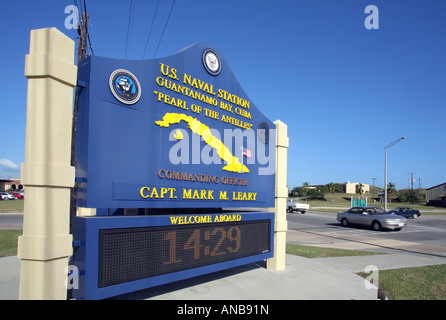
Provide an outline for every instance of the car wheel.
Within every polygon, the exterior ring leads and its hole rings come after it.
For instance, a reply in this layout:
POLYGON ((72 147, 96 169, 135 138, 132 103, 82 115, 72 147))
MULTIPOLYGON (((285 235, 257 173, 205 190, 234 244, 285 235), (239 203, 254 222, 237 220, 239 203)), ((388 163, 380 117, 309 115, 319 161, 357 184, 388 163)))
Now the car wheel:
POLYGON ((345 218, 344 217, 341 221, 341 224, 345 227, 347 227, 349 224, 348 220, 345 218))
POLYGON ((306 211, 301 211, 301 214, 305 214, 306 211))
POLYGON ((412 219, 416 219, 418 216, 415 212, 412 217, 414 218, 412 219))
POLYGON ((376 222, 373 222, 372 226, 375 231, 377 231, 381 230, 381 226, 379 222, 378 221, 374 221, 376 222))

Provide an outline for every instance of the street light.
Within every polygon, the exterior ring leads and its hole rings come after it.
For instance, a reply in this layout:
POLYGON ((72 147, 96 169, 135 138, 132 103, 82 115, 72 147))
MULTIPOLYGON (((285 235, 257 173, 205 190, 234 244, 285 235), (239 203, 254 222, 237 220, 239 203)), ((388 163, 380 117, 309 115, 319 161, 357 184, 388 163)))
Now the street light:
POLYGON ((402 140, 406 139, 406 137, 404 136, 394 141, 385 147, 385 183, 384 202, 384 210, 387 211, 387 149, 394 145, 402 140))

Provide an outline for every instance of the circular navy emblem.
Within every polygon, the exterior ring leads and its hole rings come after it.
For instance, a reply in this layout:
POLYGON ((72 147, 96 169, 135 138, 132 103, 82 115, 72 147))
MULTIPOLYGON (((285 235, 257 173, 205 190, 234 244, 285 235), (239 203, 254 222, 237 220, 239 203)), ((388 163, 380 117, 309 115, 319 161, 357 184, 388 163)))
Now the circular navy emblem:
POLYGON ((206 49, 203 53, 203 58, 202 56, 204 66, 208 73, 214 76, 217 76, 221 71, 221 61, 219 56, 216 51, 213 51, 215 50, 208 48, 210 49, 206 49))
POLYGON ((126 70, 122 69, 115 70, 110 76, 109 83, 110 89, 116 99, 125 104, 134 104, 140 99, 141 95, 141 87, 137 78, 130 72, 126 70))
POLYGON ((264 143, 266 144, 269 143, 270 137, 270 128, 267 122, 261 122, 258 127, 258 131, 257 129, 259 139, 264 143))

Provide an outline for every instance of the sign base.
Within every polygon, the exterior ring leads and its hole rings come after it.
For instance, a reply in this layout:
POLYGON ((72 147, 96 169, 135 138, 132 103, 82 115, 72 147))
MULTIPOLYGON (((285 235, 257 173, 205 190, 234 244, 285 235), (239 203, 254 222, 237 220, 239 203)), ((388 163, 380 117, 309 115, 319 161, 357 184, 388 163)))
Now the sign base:
POLYGON ((79 299, 102 299, 230 268, 270 258, 274 256, 274 214, 263 212, 240 213, 236 212, 227 212, 218 214, 143 216, 74 217, 75 243, 79 245, 74 251, 73 262, 79 271, 78 288, 72 290, 72 297, 79 299))

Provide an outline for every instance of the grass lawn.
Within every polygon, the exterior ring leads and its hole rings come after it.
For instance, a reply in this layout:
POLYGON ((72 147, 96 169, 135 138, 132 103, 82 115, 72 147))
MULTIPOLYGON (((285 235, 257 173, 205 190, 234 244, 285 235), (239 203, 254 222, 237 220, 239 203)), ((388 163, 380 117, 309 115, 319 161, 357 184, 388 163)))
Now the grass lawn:
MULTIPOLYGON (((446 264, 440 265, 428 266, 379 271, 378 277, 379 287, 389 299, 394 300, 446 300, 446 264)), ((369 275, 365 273, 360 273, 358 274, 365 278, 369 275)))
POLYGON ((15 255, 17 254, 17 242, 18 236, 22 234, 22 230, 0 230, 0 257, 15 255))
MULTIPOLYGON (((442 265, 428 266, 387 270, 380 270, 378 275, 379 287, 390 300, 446 300, 446 264, 442 265)), ((377 252, 350 250, 346 250, 287 244, 286 249, 286 253, 311 258, 319 258, 328 257, 382 254, 377 252)), ((361 272, 359 275, 365 278, 370 274, 361 272)))
POLYGON ((286 253, 300 256, 308 258, 322 258, 329 257, 350 256, 373 255, 384 254, 379 252, 366 251, 352 250, 339 249, 318 247, 290 244, 286 244, 286 253))
POLYGON ((0 203, 0 213, 15 212, 23 212, 24 206, 24 200, 22 199, 17 199, 15 200, 1 200, 0 203))
MULTIPOLYGON (((328 208, 318 209, 316 210, 322 212, 327 212, 336 213, 340 211, 344 211, 344 208, 350 208, 351 204, 351 197, 357 199, 359 195, 357 194, 349 194, 339 193, 331 194, 329 193, 325 195, 326 201, 318 200, 311 200, 307 201, 303 198, 299 198, 299 202, 304 203, 308 203, 312 207, 326 207, 328 208), (327 207, 333 207, 336 209, 329 208, 327 207)), ((446 215, 446 209, 439 207, 427 206, 423 204, 414 204, 398 202, 388 202, 388 210, 393 209, 397 207, 409 207, 420 211, 424 215, 446 215), (431 212, 432 210, 439 211, 444 211, 442 212, 431 212)), ((374 203, 370 195, 367 194, 360 199, 364 199, 367 197, 368 201, 368 205, 375 206, 383 208, 385 206, 378 201, 374 203)))

